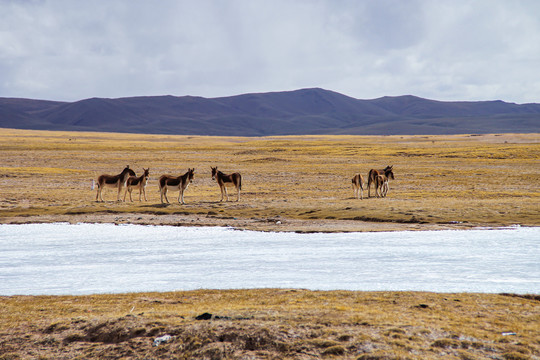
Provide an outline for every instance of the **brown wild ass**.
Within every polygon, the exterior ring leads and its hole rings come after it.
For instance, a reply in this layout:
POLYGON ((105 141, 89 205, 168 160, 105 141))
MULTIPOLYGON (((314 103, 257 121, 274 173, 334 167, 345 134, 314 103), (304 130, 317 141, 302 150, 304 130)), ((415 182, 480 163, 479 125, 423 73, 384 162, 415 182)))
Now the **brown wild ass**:
POLYGON ((129 177, 126 182, 126 189, 124 197, 124 203, 126 198, 128 191, 130 196, 130 201, 133 202, 132 197, 132 192, 133 188, 139 188, 139 201, 141 201, 141 195, 144 194, 145 201, 147 201, 146 192, 145 190, 146 188, 149 176, 149 169, 143 169, 143 173, 140 177, 132 176, 129 177))
POLYGON ((192 181, 193 183, 194 169, 189 169, 185 174, 176 177, 168 175, 163 175, 158 179, 159 190, 161 193, 161 203, 164 204, 163 198, 164 196, 167 203, 169 203, 167 196, 167 192, 170 188, 171 191, 179 191, 178 202, 185 205, 184 198, 184 192, 187 188, 192 181))
POLYGON ((237 192, 237 201, 241 200, 240 199, 241 181, 241 175, 238 173, 234 173, 227 175, 222 172, 217 170, 217 167, 211 167, 212 171, 212 180, 217 180, 217 182, 220 187, 221 193, 221 197, 220 201, 223 201, 224 192, 229 202, 229 199, 227 191, 227 187, 230 187, 234 186, 237 192))
POLYGON ((104 202, 102 195, 102 191, 104 187, 118 188, 117 201, 121 201, 120 196, 121 191, 123 187, 124 187, 129 176, 134 176, 136 175, 133 170, 129 169, 129 165, 127 165, 125 169, 118 175, 110 175, 104 174, 99 176, 97 180, 97 187, 96 201, 104 202))
POLYGON ((389 188, 388 185, 389 179, 394 179, 393 169, 387 169, 383 174, 379 174, 376 176, 375 187, 377 197, 386 197, 389 188))
POLYGON ((352 179, 352 185, 354 192, 354 196, 357 200, 358 199, 359 191, 361 194, 361 199, 363 199, 363 190, 365 183, 362 175, 360 174, 356 174, 352 179))
MULTIPOLYGON (((368 174, 368 185, 367 183, 368 191, 368 198, 371 197, 370 194, 371 185, 373 184, 376 191, 376 177, 381 174, 383 174, 387 171, 389 170, 393 170, 393 165, 391 166, 386 166, 386 168, 378 170, 375 169, 371 169, 368 174)), ((392 177, 390 178, 394 179, 393 174, 392 172, 392 177)))

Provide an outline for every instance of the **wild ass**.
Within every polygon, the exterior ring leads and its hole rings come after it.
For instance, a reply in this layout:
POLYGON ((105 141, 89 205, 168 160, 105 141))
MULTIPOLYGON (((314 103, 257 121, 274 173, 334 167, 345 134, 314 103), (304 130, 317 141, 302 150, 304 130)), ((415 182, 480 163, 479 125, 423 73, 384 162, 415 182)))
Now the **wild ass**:
POLYGON ((354 192, 354 196, 357 200, 358 199, 359 191, 361 195, 361 199, 363 199, 363 188, 365 184, 363 176, 360 174, 356 174, 352 179, 352 185, 354 192))
POLYGON ((124 202, 128 191, 130 196, 130 201, 133 202, 132 197, 132 192, 133 188, 139 188, 139 201, 141 201, 141 195, 144 194, 144 200, 147 201, 146 193, 145 191, 147 184, 149 176, 149 169, 143 169, 143 173, 140 177, 132 176, 129 177, 126 182, 126 189, 124 197, 124 202))
POLYGON ((376 192, 376 196, 379 197, 386 197, 389 188, 388 185, 389 179, 394 179, 394 175, 392 169, 388 169, 382 174, 378 174, 376 177, 375 186, 376 192))
POLYGON ((228 202, 229 200, 227 191, 227 187, 231 187, 234 186, 237 192, 237 201, 241 200, 240 199, 241 183, 241 175, 238 173, 233 173, 227 175, 217 169, 217 167, 211 167, 212 171, 212 180, 217 180, 217 182, 220 187, 221 193, 221 197, 220 201, 224 201, 222 200, 225 193, 228 202))
MULTIPOLYGON (((393 165, 391 166, 386 166, 386 168, 378 170, 374 169, 371 169, 368 174, 368 185, 367 183, 368 191, 368 198, 371 197, 370 194, 371 185, 373 184, 375 187, 375 191, 376 189, 376 177, 379 175, 383 174, 388 170, 392 171, 393 169, 393 165)), ((392 172, 392 177, 390 178, 394 179, 393 174, 392 172)))
POLYGON ((189 169, 185 174, 176 177, 168 175, 163 175, 159 178, 158 182, 159 186, 159 190, 161 193, 161 203, 164 204, 163 198, 164 196, 167 203, 169 203, 167 196, 167 192, 170 188, 171 191, 179 191, 178 202, 185 205, 184 198, 184 192, 193 180, 194 173, 194 169, 189 169))
POLYGON ((133 170, 129 169, 129 165, 127 165, 125 169, 118 175, 110 175, 104 174, 99 176, 97 180, 97 188, 96 201, 104 202, 102 195, 102 191, 104 187, 118 188, 117 201, 121 201, 120 196, 122 188, 124 187, 129 176, 134 176, 136 175, 133 170))

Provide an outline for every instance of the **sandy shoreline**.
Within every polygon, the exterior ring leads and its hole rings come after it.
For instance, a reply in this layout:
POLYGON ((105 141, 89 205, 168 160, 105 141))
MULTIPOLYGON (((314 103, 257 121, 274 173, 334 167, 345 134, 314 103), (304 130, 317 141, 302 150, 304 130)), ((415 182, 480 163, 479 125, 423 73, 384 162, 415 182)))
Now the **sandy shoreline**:
POLYGON ((188 214, 176 215, 178 214, 165 215, 130 213, 109 214, 103 213, 94 213, 90 214, 22 216, 0 218, 0 223, 9 224, 52 223, 56 222, 77 223, 104 223, 150 225, 185 226, 209 226, 230 227, 240 230, 307 233, 322 232, 330 233, 335 232, 371 232, 394 231, 408 231, 451 230, 465 230, 480 227, 499 227, 503 225, 492 224, 488 225, 482 224, 461 223, 451 224, 432 224, 385 222, 373 222, 357 220, 320 219, 314 220, 303 220, 278 217, 266 218, 238 218, 188 214))

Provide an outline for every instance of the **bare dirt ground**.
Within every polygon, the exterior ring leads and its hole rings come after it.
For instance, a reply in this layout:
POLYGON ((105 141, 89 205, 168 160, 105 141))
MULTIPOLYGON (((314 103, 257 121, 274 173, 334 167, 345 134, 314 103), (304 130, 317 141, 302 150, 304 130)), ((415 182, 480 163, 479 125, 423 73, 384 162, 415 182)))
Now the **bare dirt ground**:
POLYGON ((480 224, 428 224, 381 222, 372 222, 356 220, 331 220, 327 219, 309 220, 282 218, 281 216, 263 219, 253 218, 249 219, 223 218, 213 216, 188 214, 176 215, 161 215, 130 213, 123 213, 119 214, 92 214, 58 215, 20 216, 6 218, 4 222, 13 224, 62 222, 75 224, 80 223, 104 223, 150 225, 187 226, 207 226, 230 227, 242 230, 309 233, 314 232, 360 232, 432 230, 457 229, 466 229, 477 228, 480 224))

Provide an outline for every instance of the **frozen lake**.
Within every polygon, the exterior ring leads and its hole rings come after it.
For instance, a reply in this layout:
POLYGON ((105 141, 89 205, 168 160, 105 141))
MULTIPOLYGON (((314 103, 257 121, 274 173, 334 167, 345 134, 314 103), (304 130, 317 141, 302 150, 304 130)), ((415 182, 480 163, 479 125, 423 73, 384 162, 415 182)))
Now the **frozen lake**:
POLYGON ((213 227, 207 228, 100 224, 31 224, 27 225, 0 225, 0 295, 80 294, 186 290, 198 289, 271 288, 304 288, 316 290, 408 290, 441 292, 540 293, 540 228, 517 228, 492 230, 325 234, 265 233, 213 227))

